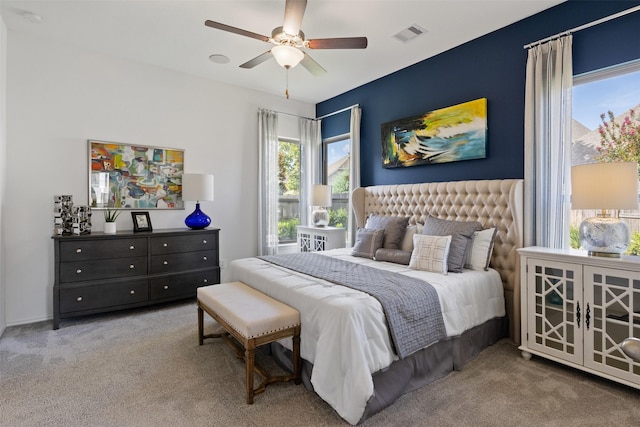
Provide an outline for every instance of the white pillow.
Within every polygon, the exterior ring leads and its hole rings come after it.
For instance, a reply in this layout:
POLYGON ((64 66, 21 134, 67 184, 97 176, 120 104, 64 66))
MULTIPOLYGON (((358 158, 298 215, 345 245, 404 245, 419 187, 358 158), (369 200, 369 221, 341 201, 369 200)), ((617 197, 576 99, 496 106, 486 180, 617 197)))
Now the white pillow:
POLYGON ((414 248, 410 260, 409 267, 413 269, 440 273, 446 275, 448 270, 447 263, 452 236, 434 236, 418 234, 414 234, 413 239, 414 248))
POLYGON ((465 268, 476 270, 487 270, 492 254, 494 238, 497 230, 495 227, 483 230, 474 232, 471 238, 471 245, 465 264, 465 268))

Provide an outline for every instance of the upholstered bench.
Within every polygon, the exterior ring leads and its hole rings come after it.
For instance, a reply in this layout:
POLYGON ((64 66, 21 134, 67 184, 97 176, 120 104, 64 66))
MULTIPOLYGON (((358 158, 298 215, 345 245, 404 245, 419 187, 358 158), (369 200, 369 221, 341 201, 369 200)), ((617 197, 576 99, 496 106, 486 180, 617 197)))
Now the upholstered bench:
POLYGON ((300 337, 300 316, 298 311, 240 282, 233 282, 197 288, 198 322, 199 345, 202 345, 205 338, 222 338, 235 349, 240 357, 245 359, 246 381, 246 402, 252 405, 254 395, 263 392, 269 384, 279 381, 289 381, 293 379, 296 385, 301 382, 300 337), (293 363, 294 373, 290 375, 271 376, 255 365, 254 352, 256 347, 287 337, 293 337, 293 363), (207 313, 223 327, 226 333, 204 335, 203 326, 203 311, 207 313), (254 389, 254 371, 264 378, 262 383, 254 389), (230 339, 229 335, 236 339, 230 339))

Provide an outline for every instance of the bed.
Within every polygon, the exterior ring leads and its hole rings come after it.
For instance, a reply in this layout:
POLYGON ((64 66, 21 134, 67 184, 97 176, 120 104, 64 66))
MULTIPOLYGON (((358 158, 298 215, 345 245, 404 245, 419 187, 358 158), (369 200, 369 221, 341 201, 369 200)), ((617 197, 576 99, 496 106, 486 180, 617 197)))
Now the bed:
MULTIPOLYGON (((485 229, 496 228, 494 243, 488 271, 465 270, 461 273, 418 272, 406 265, 351 256, 351 249, 342 249, 314 255, 334 259, 354 261, 359 265, 396 273, 428 281, 438 293, 447 335, 422 349, 400 357, 392 340, 388 323, 379 301, 366 293, 298 272, 258 257, 236 260, 230 264, 231 280, 239 280, 299 310, 302 318, 301 351, 304 365, 303 374, 305 385, 330 404, 343 419, 352 424, 359 423, 388 406, 404 393, 419 388, 463 366, 485 348, 508 334, 515 342, 519 342, 519 265, 516 249, 522 246, 523 180, 480 180, 470 181, 374 186, 355 189, 352 198, 357 227, 363 228, 371 216, 408 218, 408 225, 423 224, 431 218, 459 221, 476 221, 485 229)), ((283 342, 274 349, 274 354, 287 364, 287 342, 283 342)))

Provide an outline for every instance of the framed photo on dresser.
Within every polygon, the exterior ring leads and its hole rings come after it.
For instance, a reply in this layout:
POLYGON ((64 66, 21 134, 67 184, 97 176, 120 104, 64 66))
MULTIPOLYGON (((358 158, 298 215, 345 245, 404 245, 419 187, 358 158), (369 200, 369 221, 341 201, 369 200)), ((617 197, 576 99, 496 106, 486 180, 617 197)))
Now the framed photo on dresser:
POLYGON ((152 231, 152 226, 149 214, 148 212, 131 212, 132 216, 133 224, 134 228, 134 232, 152 231))

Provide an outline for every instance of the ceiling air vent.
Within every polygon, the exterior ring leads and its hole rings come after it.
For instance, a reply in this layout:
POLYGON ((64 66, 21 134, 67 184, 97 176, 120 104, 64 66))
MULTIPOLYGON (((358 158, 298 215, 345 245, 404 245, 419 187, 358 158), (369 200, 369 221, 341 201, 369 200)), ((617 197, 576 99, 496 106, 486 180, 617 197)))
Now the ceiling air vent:
POLYGON ((427 32, 425 29, 415 24, 414 24, 394 35, 393 37, 405 43, 416 38, 417 37, 427 32))

